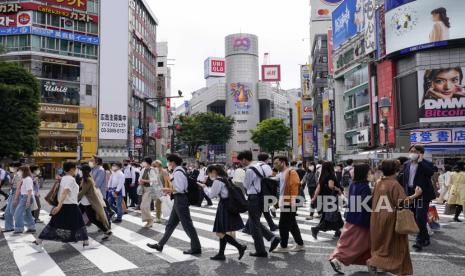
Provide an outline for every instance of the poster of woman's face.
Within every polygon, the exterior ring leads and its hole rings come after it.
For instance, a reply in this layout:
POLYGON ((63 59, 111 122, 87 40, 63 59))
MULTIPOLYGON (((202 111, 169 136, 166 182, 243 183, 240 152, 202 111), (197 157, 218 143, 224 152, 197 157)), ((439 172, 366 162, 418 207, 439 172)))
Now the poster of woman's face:
POLYGON ((441 120, 452 121, 463 120, 465 117, 465 90, 463 82, 465 68, 455 67, 449 68, 433 69, 419 72, 418 75, 419 86, 420 112, 420 122, 440 122, 441 120))

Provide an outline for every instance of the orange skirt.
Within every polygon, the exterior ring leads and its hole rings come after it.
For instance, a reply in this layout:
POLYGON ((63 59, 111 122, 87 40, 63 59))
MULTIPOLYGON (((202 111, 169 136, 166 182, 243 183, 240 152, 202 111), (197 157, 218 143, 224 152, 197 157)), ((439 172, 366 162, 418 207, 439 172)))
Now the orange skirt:
POLYGON ((346 266, 353 265, 366 265, 367 260, 371 257, 371 253, 370 230, 357 225, 351 224, 346 222, 344 226, 340 237, 337 243, 337 246, 331 255, 330 254, 329 260, 336 259, 338 260, 346 266))

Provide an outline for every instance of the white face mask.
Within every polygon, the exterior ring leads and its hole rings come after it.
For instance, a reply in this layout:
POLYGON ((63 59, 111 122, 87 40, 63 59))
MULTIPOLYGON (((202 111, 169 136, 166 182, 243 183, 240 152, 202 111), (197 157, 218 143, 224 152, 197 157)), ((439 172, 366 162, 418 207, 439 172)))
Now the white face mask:
POLYGON ((17 169, 13 167, 10 167, 9 169, 11 173, 16 173, 17 171, 17 169))
POLYGON ((89 162, 89 167, 94 168, 95 167, 95 163, 92 161, 89 162))
POLYGON ((143 168, 146 168, 148 164, 146 162, 142 162, 141 165, 143 168))
POLYGON ((119 169, 118 168, 117 166, 112 166, 112 171, 115 172, 119 169))
POLYGON ((34 175, 40 175, 41 171, 40 170, 36 170, 34 173, 36 174, 34 175))
POLYGON ((419 157, 419 155, 415 153, 410 153, 409 155, 409 159, 413 161, 417 161, 419 157))
POLYGON ((17 174, 18 177, 23 178, 23 172, 22 171, 18 171, 17 174))
POLYGON ((218 178, 215 176, 209 176, 210 180, 214 181, 215 180, 218 178))

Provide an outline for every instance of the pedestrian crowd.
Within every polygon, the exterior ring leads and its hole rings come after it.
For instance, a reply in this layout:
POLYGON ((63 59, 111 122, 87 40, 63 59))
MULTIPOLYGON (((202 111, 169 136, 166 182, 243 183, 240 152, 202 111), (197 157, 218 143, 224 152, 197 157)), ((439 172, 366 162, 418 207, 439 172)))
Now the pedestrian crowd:
POLYGON ((188 166, 179 155, 173 154, 167 155, 167 167, 161 161, 144 158, 140 164, 129 161, 106 163, 98 156, 79 166, 72 162, 66 162, 46 196, 42 199, 39 193, 41 171, 39 167, 18 162, 9 163, 7 170, 0 167, 1 186, 10 187, 9 193, 1 192, 7 202, 4 208, 5 227, 2 231, 20 235, 24 233, 36 233, 36 224, 41 222, 41 201, 51 205, 50 220, 30 245, 40 252, 44 251, 43 241, 81 242, 84 248, 91 247, 86 227, 93 223, 102 235, 102 242, 111 239, 113 223, 121 223, 129 208, 140 213, 145 228, 151 228, 154 223, 165 223, 165 230, 159 242, 146 246, 161 252, 180 222, 190 241, 190 248, 183 253, 197 255, 202 253, 202 247, 190 214, 190 206, 208 207, 213 205, 212 198, 219 199, 212 230, 219 239, 219 250, 212 260, 224 261, 226 244, 236 247, 241 260, 248 247, 236 240, 236 232, 241 231, 252 236, 255 246, 248 256, 266 258, 271 253, 282 253, 306 251, 297 219, 299 208, 309 207, 306 220, 320 219, 318 224, 311 228, 312 238, 317 239, 320 232, 333 231, 337 246, 327 259, 337 273, 343 273, 343 266, 365 265, 372 276, 379 271, 389 272, 399 275, 413 275, 408 238, 408 234, 416 234, 413 250, 420 251, 430 245, 430 230, 436 227, 433 200, 438 204, 446 204, 446 211, 453 214, 457 223, 465 202, 465 162, 457 161, 454 167, 446 166, 440 171, 432 162, 425 159, 423 146, 411 146, 408 157, 382 161, 378 166, 346 159, 345 164, 335 164, 329 161, 303 162, 290 161, 284 155, 270 158, 268 154, 259 154, 255 162, 251 150, 238 153, 238 164, 231 166, 199 163, 195 166, 188 166), (290 234, 294 240, 295 245, 289 246, 290 234), (248 218, 245 224, 241 215, 246 213, 248 218), (262 214, 269 227, 261 223, 262 214), (269 249, 265 248, 264 238, 269 242, 269 249), (272 218, 279 217, 277 226, 272 218), (208 203, 202 206, 204 199, 208 203))

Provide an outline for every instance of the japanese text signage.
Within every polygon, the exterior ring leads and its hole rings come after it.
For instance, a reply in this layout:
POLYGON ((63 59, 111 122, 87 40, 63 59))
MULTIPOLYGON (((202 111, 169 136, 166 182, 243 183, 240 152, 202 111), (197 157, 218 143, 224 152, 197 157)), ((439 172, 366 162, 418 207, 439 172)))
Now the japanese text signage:
POLYGON ((17 13, 20 9, 21 11, 21 5, 17 3, 13 4, 0 4, 0 13, 17 13))
POLYGON ((112 135, 124 137, 127 137, 127 117, 126 115, 118 114, 100 114, 100 133, 106 135, 106 134, 110 136, 112 135))
POLYGON ((16 14, 4 14, 0 15, 0 27, 15 27, 30 26, 32 22, 32 12, 28 11, 24 12, 19 12, 16 14))
POLYGON ((333 45, 333 49, 337 49, 344 43, 348 40, 353 37, 359 32, 363 31, 363 22, 364 18, 362 6, 362 0, 346 0, 341 4, 333 11, 332 16, 333 45))
MULTIPOLYGON (((69 18, 73 20, 85 22, 93 22, 98 24, 98 16, 85 13, 85 12, 72 11, 60 8, 29 2, 24 3, 12 4, 4 4, 0 5, 0 13, 2 13, 2 17, 7 16, 11 18, 16 18, 16 13, 18 13, 18 22, 20 17, 20 11, 37 11, 41 12, 69 18)), ((27 19, 23 14, 21 22, 27 19)), ((1 26, 9 26, 7 25, 0 25, 1 26)), ((17 26, 15 25, 8 25, 11 26, 17 26)), ((22 26, 19 23, 18 26, 22 26)), ((32 16, 29 18, 32 19, 32 16)))
POLYGON ((36 27, 27 26, 25 27, 18 27, 0 28, 0 36, 11 35, 32 34, 49 37, 62 39, 98 45, 101 43, 99 37, 76 34, 68 32, 51 30, 49 29, 38 28, 36 27))
POLYGON ((364 0, 364 34, 365 52, 366 54, 370 53, 376 50, 376 46, 375 19, 375 11, 374 0, 364 0))
POLYGON ((410 133, 410 141, 412 145, 427 145, 431 146, 436 145, 451 145, 449 146, 465 145, 465 128, 439 128, 437 129, 422 129, 412 130, 410 133))
POLYGON ((84 11, 87 10, 87 0, 40 0, 41 2, 45 2, 49 4, 61 6, 73 9, 82 10, 84 11))

